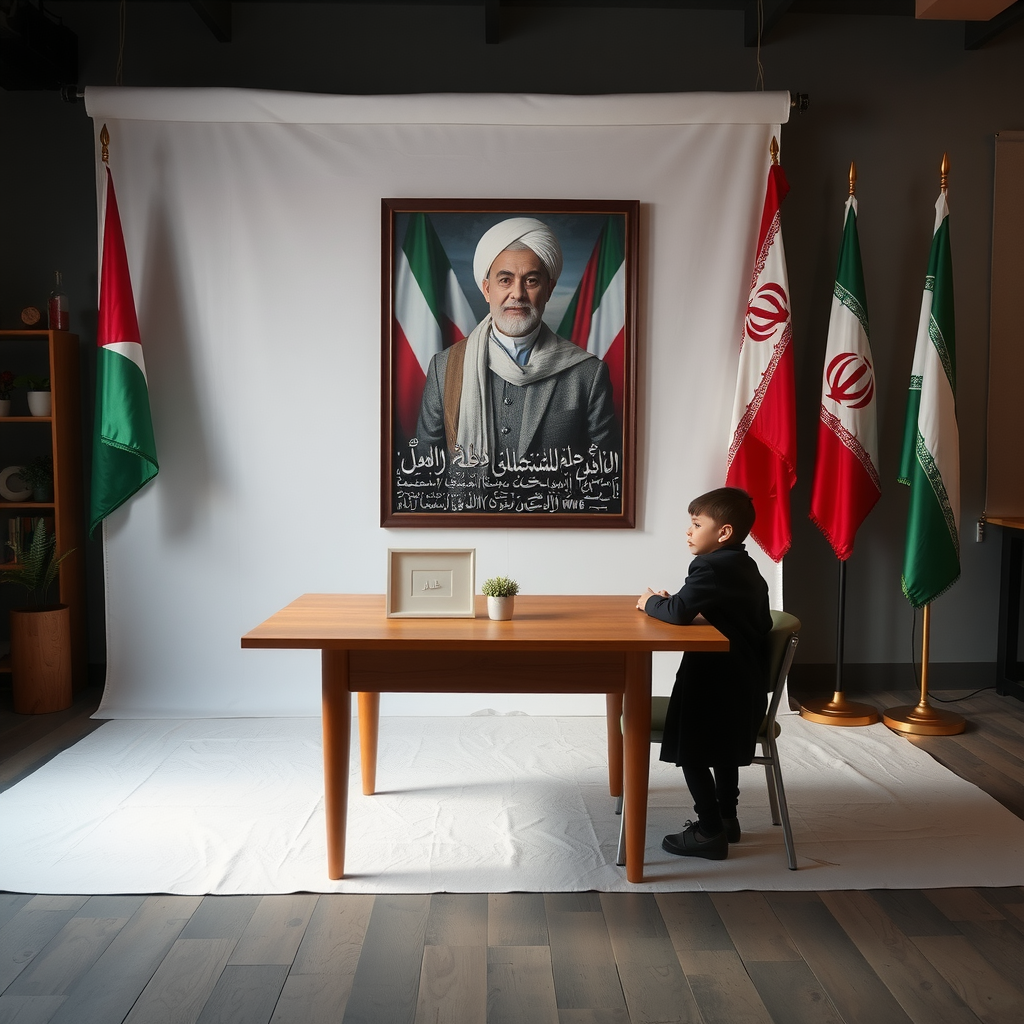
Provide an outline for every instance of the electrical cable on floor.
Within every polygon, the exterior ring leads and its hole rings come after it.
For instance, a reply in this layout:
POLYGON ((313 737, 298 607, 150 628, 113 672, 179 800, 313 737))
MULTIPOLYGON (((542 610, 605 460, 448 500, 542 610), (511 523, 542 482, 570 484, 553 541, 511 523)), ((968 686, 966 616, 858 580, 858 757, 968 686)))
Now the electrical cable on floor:
MULTIPOLYGON (((916 688, 920 691, 920 680, 916 660, 916 638, 917 610, 915 607, 913 614, 911 637, 911 668, 914 674, 916 688)), ((995 683, 981 688, 963 696, 955 698, 943 698, 936 696, 933 690, 929 689, 928 695, 929 699, 943 703, 954 703, 969 699, 986 690, 995 689, 995 683)))

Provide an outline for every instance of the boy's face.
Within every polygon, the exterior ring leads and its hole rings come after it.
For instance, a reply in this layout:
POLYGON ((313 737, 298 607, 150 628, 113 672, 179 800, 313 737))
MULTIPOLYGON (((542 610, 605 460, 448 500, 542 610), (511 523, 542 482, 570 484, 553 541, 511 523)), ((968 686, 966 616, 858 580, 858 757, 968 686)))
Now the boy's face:
POLYGON ((688 547, 694 556, 705 555, 727 544, 732 539, 733 527, 728 524, 718 524, 707 515, 691 515, 691 524, 686 533, 688 547))

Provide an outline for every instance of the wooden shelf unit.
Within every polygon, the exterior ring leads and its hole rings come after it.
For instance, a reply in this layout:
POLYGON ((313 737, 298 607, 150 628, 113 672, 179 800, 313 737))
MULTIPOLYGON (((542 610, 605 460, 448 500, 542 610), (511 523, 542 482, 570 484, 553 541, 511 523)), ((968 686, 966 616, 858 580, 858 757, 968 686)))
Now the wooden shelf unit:
MULTIPOLYGON (((34 430, 48 435, 48 449, 53 459, 54 493, 52 502, 13 502, 0 498, 0 543, 6 544, 8 519, 19 517, 42 517, 52 521, 58 552, 72 551, 59 568, 59 601, 70 607, 72 639, 73 681, 76 691, 87 682, 87 648, 85 592, 85 516, 82 465, 82 444, 79 336, 65 331, 0 330, 0 369, 10 369, 17 375, 28 373, 51 378, 51 416, 29 416, 24 393, 13 394, 15 416, 0 417, 0 469, 12 465, 22 465, 34 455, 47 452, 47 438, 33 437, 34 430)), ((0 659, 0 671, 9 671, 9 658, 0 659)), ((7 596, 5 607, 17 606, 17 599, 7 596)), ((0 629, 4 638, 9 635, 6 620, 0 629)))

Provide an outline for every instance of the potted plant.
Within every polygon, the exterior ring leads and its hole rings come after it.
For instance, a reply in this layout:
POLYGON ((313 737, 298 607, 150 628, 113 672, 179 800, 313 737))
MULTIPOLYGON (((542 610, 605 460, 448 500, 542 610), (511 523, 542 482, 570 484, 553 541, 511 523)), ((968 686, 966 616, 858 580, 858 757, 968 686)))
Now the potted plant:
POLYGON ((519 593, 519 585, 516 580, 507 577, 499 576, 486 579, 482 586, 482 593, 487 596, 488 617, 494 620, 510 620, 513 616, 515 595, 519 593))
POLYGON ((34 416, 47 416, 51 414, 50 378, 30 375, 21 375, 15 379, 14 386, 27 389, 28 404, 30 413, 34 416))
POLYGON ((10 415, 11 405, 11 393, 15 385, 15 376, 11 370, 4 370, 0 372, 0 416, 6 416, 10 415))
POLYGON ((30 544, 26 549, 17 536, 11 546, 16 562, 0 574, 0 583, 9 583, 24 588, 28 595, 28 606, 10 610, 12 691, 14 712, 20 714, 48 713, 66 709, 72 702, 72 670, 70 612, 68 604, 47 604, 48 593, 57 577, 60 565, 71 552, 57 553, 55 536, 48 531, 45 521, 41 518, 34 521, 30 544))
POLYGON ((53 501, 53 461, 51 455, 44 455, 35 458, 21 469, 20 475, 27 485, 32 488, 32 501, 46 503, 53 501))

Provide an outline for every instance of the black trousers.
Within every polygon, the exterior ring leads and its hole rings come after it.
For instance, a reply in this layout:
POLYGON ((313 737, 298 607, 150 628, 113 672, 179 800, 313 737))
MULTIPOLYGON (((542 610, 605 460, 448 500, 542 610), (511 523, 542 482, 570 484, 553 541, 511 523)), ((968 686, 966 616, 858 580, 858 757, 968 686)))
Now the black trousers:
POLYGON ((694 808, 702 833, 709 836, 717 834, 723 828, 722 819, 736 817, 739 789, 738 785, 739 771, 738 766, 729 765, 709 767, 704 765, 692 765, 682 764, 684 779, 694 801, 694 808))

